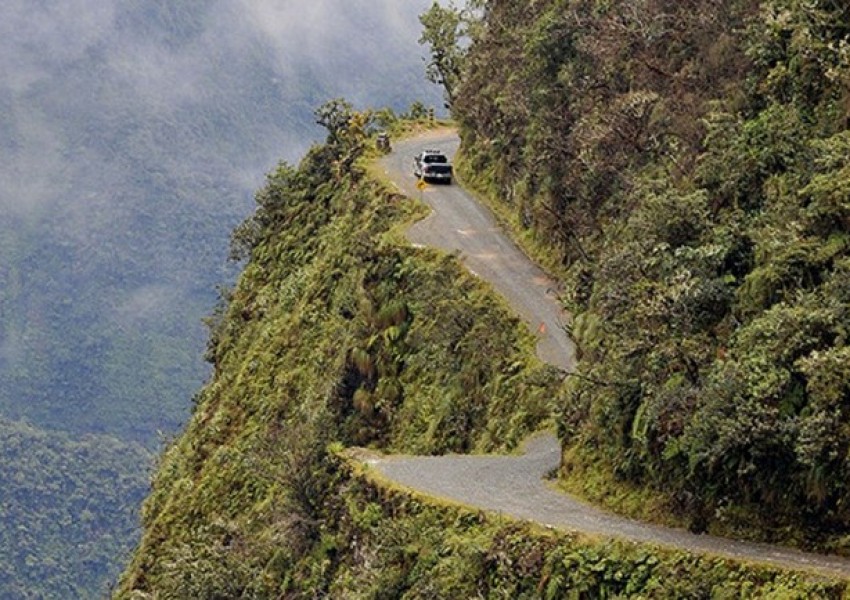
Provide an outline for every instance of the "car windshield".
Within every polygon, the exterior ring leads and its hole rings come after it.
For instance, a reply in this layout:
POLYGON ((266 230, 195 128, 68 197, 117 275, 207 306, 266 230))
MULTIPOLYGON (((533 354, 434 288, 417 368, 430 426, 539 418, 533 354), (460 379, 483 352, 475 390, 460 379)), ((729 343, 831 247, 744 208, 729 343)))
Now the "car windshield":
POLYGON ((443 164, 438 164, 436 165, 432 165, 427 168, 428 173, 441 174, 451 174, 452 170, 451 166, 443 164))
POLYGON ((448 161, 447 157, 443 155, 439 154, 428 154, 423 157, 423 161, 426 163, 447 163, 448 161))

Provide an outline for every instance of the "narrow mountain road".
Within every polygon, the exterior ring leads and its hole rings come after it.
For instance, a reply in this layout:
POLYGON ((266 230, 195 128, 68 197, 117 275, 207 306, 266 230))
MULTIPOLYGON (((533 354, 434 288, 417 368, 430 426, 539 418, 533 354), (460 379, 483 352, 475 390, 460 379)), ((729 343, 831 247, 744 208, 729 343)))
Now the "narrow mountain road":
POLYGON ((424 148, 437 148, 452 158, 460 142, 453 131, 443 130, 396 143, 393 152, 382 160, 382 165, 393 182, 407 195, 424 199, 434 209, 432 215, 414 225, 406 234, 413 243, 459 252, 464 264, 475 274, 488 282, 504 297, 539 338, 538 354, 543 360, 564 370, 572 370, 575 359, 575 349, 563 327, 567 317, 563 312, 557 299, 557 285, 523 254, 518 248, 500 229, 489 210, 482 206, 458 185, 430 185, 421 193, 416 186, 417 179, 413 175, 413 157, 424 148))
MULTIPOLYGON (((527 440, 523 456, 471 456, 415 457, 391 456, 367 460, 371 466, 388 479, 418 492, 512 517, 583 534, 657 545, 832 576, 850 578, 850 559, 802 552, 784 547, 732 540, 634 521, 608 513, 550 488, 544 477, 560 464, 560 446, 552 434, 544 433, 527 440)), ((412 157, 423 148, 438 148, 453 156, 458 146, 457 136, 452 131, 438 131, 397 143, 393 152, 380 162, 399 190, 413 197, 421 197, 435 210, 431 216, 413 226, 407 233, 411 242, 458 252, 469 269, 488 282, 501 293, 540 337, 538 353, 542 359, 564 370, 572 370, 575 361, 574 348, 562 326, 565 318, 556 300, 554 283, 501 232, 490 213, 459 186, 430 186, 421 193, 412 174, 412 157)))

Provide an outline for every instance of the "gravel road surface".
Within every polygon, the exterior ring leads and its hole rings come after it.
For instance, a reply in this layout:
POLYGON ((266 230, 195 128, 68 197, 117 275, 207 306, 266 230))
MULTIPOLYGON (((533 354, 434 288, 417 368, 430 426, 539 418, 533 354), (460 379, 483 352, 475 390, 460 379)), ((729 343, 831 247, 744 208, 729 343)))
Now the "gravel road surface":
MULTIPOLYGON (((415 491, 511 517, 561 529, 596 536, 664 546, 697 553, 706 553, 745 561, 850 578, 850 559, 802 552, 783 547, 732 540, 629 520, 606 512, 552 489, 543 478, 559 466, 560 447, 554 435, 545 432, 527 440, 523 456, 475 456, 413 457, 395 456, 371 459, 366 461, 384 476, 415 491)), ((413 226, 407 234, 411 242, 459 252, 467 267, 502 294, 540 338, 538 353, 542 359, 567 371, 572 370, 575 359, 574 348, 562 326, 566 318, 556 300, 556 285, 501 232, 490 212, 457 185, 429 186, 423 191, 418 190, 412 171, 414 155, 423 148, 438 148, 453 156, 459 141, 453 131, 439 131, 396 143, 393 152, 382 160, 382 165, 396 186, 410 197, 422 197, 435 211, 431 216, 413 226)))

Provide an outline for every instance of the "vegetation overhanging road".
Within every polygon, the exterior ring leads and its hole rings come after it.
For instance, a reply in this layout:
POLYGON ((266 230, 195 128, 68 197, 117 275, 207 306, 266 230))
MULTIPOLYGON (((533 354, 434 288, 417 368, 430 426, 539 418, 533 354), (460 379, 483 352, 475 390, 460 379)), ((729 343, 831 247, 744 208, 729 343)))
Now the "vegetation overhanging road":
MULTIPOLYGON (((732 540, 634 521, 608 513, 551 489, 543 478, 560 464, 560 446, 553 434, 540 434, 528 441, 523 456, 387 457, 368 461, 372 467, 392 481, 419 492, 559 529, 635 542, 655 544, 692 552, 717 555, 745 561, 850 578, 850 559, 802 552, 784 547, 732 540)), ((397 142, 393 152, 380 162, 389 177, 400 190, 412 197, 422 196, 434 211, 431 216, 413 226, 407 234, 411 242, 457 252, 471 271, 488 282, 500 293, 539 336, 538 353, 542 360, 568 371, 573 368, 575 359, 574 347, 562 326, 565 316, 560 309, 555 296, 556 285, 502 233, 491 214, 459 186, 429 186, 421 193, 412 174, 412 158, 420 149, 435 147, 453 155, 459 145, 455 132, 444 130, 397 142)))

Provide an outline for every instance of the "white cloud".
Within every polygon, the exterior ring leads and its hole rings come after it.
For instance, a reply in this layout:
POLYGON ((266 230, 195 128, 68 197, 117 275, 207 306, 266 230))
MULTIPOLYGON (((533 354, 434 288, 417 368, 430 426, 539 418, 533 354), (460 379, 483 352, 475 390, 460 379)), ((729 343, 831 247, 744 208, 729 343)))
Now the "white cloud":
POLYGON ((141 324, 159 318, 172 312, 174 304, 179 300, 181 293, 177 288, 163 284, 152 284, 139 287, 128 291, 114 310, 113 319, 123 326, 128 327, 141 324))
POLYGON ((49 206, 58 196, 67 192, 69 185, 65 171, 67 159, 62 154, 63 144, 57 131, 41 113, 16 106, 12 110, 13 130, 10 138, 16 150, 5 155, 0 166, 0 210, 4 214, 17 217, 36 216, 49 206))
POLYGON ((0 87, 4 86, 20 93, 47 75, 46 66, 61 62, 67 63, 77 59, 90 47, 109 35, 112 30, 115 11, 113 0, 63 0, 59 1, 3 0, 0 10, 0 87))
POLYGON ((409 52, 417 52, 420 26, 416 17, 429 5, 429 0, 402 1, 396 0, 315 0, 308 2, 295 2, 284 0, 237 0, 256 29, 264 35, 277 51, 280 68, 286 73, 295 59, 309 67, 318 75, 333 78, 343 87, 361 74, 375 68, 376 64, 395 61, 408 64, 412 56, 392 56, 403 47, 409 52), (348 67, 343 72, 334 70, 341 65, 348 67))

